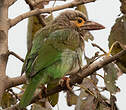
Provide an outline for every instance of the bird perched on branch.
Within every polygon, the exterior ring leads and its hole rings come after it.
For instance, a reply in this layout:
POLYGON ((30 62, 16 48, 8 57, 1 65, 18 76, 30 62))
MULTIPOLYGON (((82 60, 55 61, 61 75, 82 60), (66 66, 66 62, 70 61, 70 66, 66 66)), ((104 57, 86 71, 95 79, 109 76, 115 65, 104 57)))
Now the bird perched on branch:
POLYGON ((88 21, 85 15, 78 11, 68 10, 64 12, 63 12, 54 20, 46 26, 38 31, 35 38, 33 41, 33 45, 31 50, 26 56, 26 58, 23 66, 22 73, 25 72, 26 74, 27 79, 29 83, 23 95, 19 104, 20 108, 24 108, 25 107, 29 104, 36 89, 40 84, 47 84, 54 80, 63 78, 67 73, 70 73, 74 71, 78 71, 80 67, 80 65, 82 61, 82 55, 84 51, 84 33, 88 30, 97 30, 102 29, 105 27, 93 21, 88 21))

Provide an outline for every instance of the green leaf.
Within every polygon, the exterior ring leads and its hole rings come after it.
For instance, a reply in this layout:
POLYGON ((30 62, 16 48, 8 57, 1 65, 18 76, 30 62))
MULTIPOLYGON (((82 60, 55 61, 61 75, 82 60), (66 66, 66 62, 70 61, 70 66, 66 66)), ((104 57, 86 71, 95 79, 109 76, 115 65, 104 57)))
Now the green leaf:
MULTIPOLYGON (((38 16, 33 16, 28 19, 28 23, 27 38, 27 48, 29 52, 32 46, 32 42, 34 38, 35 33, 41 28, 43 28, 42 21, 46 20, 45 19, 45 16, 43 15, 36 15, 38 16)), ((37 1, 33 0, 29 0, 28 3, 30 7, 31 10, 38 8, 40 9, 44 8, 44 6, 49 4, 50 1, 48 0, 44 1, 40 1, 36 0, 37 1), (34 4, 34 6, 31 5, 34 4)))
POLYGON ((120 43, 125 45, 126 43, 126 36, 125 38, 126 34, 126 17, 125 16, 121 16, 123 17, 117 18, 116 22, 112 28, 111 31, 110 35, 108 41, 109 39, 109 49, 115 41, 119 41, 120 43))
MULTIPOLYGON (((56 93, 48 97, 48 100, 49 102, 53 107, 58 103, 59 93, 56 93)), ((51 81, 51 82, 47 84, 47 91, 51 90, 51 89, 56 87, 59 83, 59 82, 58 78, 57 80, 51 81)))
POLYGON ((91 79, 85 78, 82 83, 81 86, 81 91, 77 101, 76 108, 76 110, 95 110, 95 109, 97 105, 97 101, 95 101, 95 97, 97 97, 98 93, 97 89, 96 91, 96 86, 91 79))
MULTIPOLYGON (((111 54, 114 55, 125 49, 126 49, 125 45, 121 44, 121 43, 117 41, 112 44, 113 46, 112 47, 111 54)), ((126 73, 126 55, 124 55, 120 57, 116 62, 116 63, 121 70, 122 72, 126 73)))
POLYGON ((120 0, 121 4, 120 9, 123 14, 126 14, 126 0, 120 0))
MULTIPOLYGON (((109 47, 110 49, 112 45, 116 45, 114 46, 113 47, 113 48, 111 52, 111 55, 115 55, 116 54, 122 50, 125 49, 126 41, 126 17, 124 16, 121 17, 116 20, 116 22, 114 26, 113 25, 108 41, 109 39, 109 47), (117 41, 119 42, 116 42, 117 41)), ((121 57, 118 59, 118 60, 116 64, 117 64, 122 71, 122 72, 126 73, 126 56, 125 55, 121 57)))
POLYGON ((12 96, 14 95, 9 92, 4 92, 3 97, 2 95, 2 100, 0 106, 1 104, 2 108, 7 108, 11 106, 12 105, 16 104, 17 100, 14 96, 12 96))
POLYGON ((99 103, 96 109, 97 110, 110 110, 112 109, 106 106, 101 103, 99 103))
POLYGON ((104 76, 104 80, 107 90, 111 93, 115 93, 119 91, 119 89, 116 85, 115 81, 117 80, 117 76, 118 70, 113 63, 111 63, 107 65, 103 67, 103 68, 105 72, 104 76))
POLYGON ((42 26, 40 22, 36 16, 33 16, 28 19, 28 24, 27 37, 27 48, 29 52, 32 46, 32 42, 34 38, 35 33, 41 28, 42 28, 42 26))
MULTIPOLYGON (((35 36, 35 34, 39 29, 43 28, 43 27, 40 21, 37 16, 33 16, 28 19, 28 24, 27 37, 27 48, 29 52, 32 46, 32 42, 35 36)), ((47 24, 51 21, 53 20, 53 16, 51 13, 51 15, 45 18, 44 17, 43 15, 43 19, 46 23, 47 24)))
POLYGON ((78 96, 71 92, 67 91, 67 105, 69 106, 76 105, 78 97, 78 96))

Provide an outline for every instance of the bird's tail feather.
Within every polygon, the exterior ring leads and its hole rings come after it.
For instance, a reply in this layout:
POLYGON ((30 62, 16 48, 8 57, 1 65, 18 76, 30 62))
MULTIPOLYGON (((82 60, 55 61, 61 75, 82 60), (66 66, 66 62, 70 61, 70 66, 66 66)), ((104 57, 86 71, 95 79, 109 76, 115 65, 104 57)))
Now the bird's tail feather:
POLYGON ((36 75, 30 82, 27 87, 20 101, 19 106, 21 109, 25 108, 28 104, 29 106, 29 104, 32 99, 34 95, 34 93, 36 89, 39 85, 41 81, 41 77, 40 79, 38 75, 36 75))

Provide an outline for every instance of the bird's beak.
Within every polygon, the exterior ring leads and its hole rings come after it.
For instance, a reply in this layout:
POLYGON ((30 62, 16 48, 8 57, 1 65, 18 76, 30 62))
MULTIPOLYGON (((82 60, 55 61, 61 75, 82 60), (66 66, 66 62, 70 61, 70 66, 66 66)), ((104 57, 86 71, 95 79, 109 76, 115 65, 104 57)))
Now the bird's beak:
POLYGON ((102 25, 98 23, 91 21, 87 21, 83 24, 85 25, 80 28, 83 30, 98 30, 106 28, 102 25))

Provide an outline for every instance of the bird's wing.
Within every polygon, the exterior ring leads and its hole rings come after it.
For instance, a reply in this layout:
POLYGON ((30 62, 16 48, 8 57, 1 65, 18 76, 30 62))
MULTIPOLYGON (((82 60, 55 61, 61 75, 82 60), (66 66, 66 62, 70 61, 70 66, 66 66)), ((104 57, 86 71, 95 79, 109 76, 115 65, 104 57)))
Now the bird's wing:
MULTIPOLYGON (((60 65, 61 56, 62 52, 66 47, 67 49, 67 44, 63 41, 66 41, 68 37, 77 35, 75 33, 69 29, 64 29, 62 30, 58 30, 49 34, 48 38, 43 39, 42 44, 38 44, 39 45, 38 47, 40 48, 37 48, 37 44, 35 44, 33 45, 31 52, 27 57, 26 66, 26 76, 31 78, 30 79, 29 84, 26 89, 25 92, 22 97, 19 106, 20 104, 20 108, 24 108, 25 107, 29 104, 32 99, 32 97, 36 88, 37 88, 40 83, 41 83, 45 84, 43 83, 47 82, 48 78, 48 74, 43 74, 46 73, 41 70, 45 70, 50 71, 52 72, 53 70, 55 74, 58 69, 63 72, 62 73, 62 75, 58 76, 59 77, 65 74, 71 67, 72 63, 68 64, 68 65, 64 63, 65 67, 63 66, 62 65, 62 70, 60 68, 56 69, 58 67, 56 66, 60 65), (35 53, 33 55, 33 57, 31 53, 35 53), (34 49, 35 48, 37 49, 37 51, 34 49), (36 45, 36 47, 34 47, 34 45, 36 45), (58 65, 56 63, 57 63, 58 61, 58 65), (52 64, 56 64, 54 65, 52 64), (33 51, 34 50, 36 51, 33 51)), ((55 76, 56 74, 52 76, 53 78, 58 77, 56 76, 55 76)), ((71 57, 68 58, 72 59, 71 57)), ((66 62, 67 60, 63 61, 66 62)), ((40 36, 39 36, 37 37, 42 37, 40 36)))
POLYGON ((41 38, 42 36, 38 36, 37 40, 34 41, 33 46, 33 47, 29 56, 28 56, 25 66, 26 64, 26 75, 29 77, 31 77, 41 70, 44 69, 60 60, 63 47, 64 48, 68 48, 64 46, 66 46, 68 45, 64 43, 68 38, 70 36, 77 36, 77 32, 75 31, 70 30, 72 29, 60 29, 62 30, 58 30, 54 32, 50 33, 48 37, 43 39, 41 38), (43 40, 41 42, 39 38, 39 37, 43 40))

